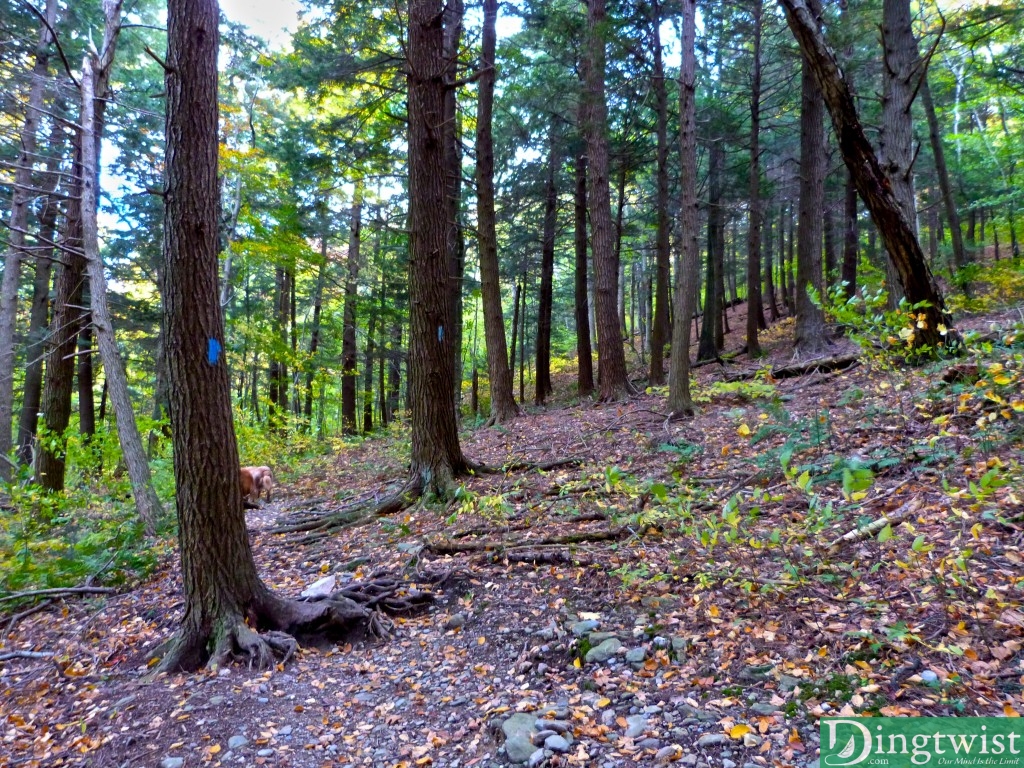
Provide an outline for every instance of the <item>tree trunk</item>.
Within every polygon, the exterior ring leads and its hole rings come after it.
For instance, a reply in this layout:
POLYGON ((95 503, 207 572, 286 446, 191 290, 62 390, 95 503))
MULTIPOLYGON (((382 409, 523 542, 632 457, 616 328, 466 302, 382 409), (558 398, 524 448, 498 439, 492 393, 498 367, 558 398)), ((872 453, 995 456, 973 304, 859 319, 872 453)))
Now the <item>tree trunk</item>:
POLYGON ((458 78, 459 50, 463 28, 464 0, 448 0, 443 7, 443 53, 445 90, 444 95, 444 118, 441 128, 444 146, 447 216, 447 246, 451 272, 450 286, 452 297, 450 304, 451 316, 448 324, 453 354, 453 395, 457 420, 461 399, 462 371, 462 324, 463 302, 462 291, 465 267, 465 240, 462 222, 462 142, 461 119, 458 111, 456 82, 458 78))
POLYGON ((402 341, 403 332, 402 325, 394 321, 391 331, 389 349, 388 389, 387 406, 389 421, 399 409, 401 389, 402 341))
POLYGON ((760 187, 760 110, 761 88, 761 22, 764 0, 753 0, 752 9, 753 40, 750 109, 751 117, 750 140, 750 158, 747 243, 747 312, 746 329, 747 351, 749 357, 759 357, 761 353, 758 337, 758 330, 764 323, 761 301, 761 233, 762 221, 760 187))
POLYGON ((669 339, 669 289, 671 254, 670 245, 668 154, 668 100, 662 53, 660 30, 662 19, 662 8, 660 0, 652 2, 653 16, 651 29, 654 63, 652 86, 655 100, 657 149, 656 154, 656 271, 653 322, 651 328, 651 353, 649 383, 653 386, 665 385, 664 361, 665 346, 669 339))
POLYGON ((940 327, 944 320, 943 296, 935 283, 911 224, 907 221, 858 118, 852 95, 832 53, 814 22, 815 17, 803 0, 781 0, 788 22, 825 97, 844 160, 854 176, 858 191, 869 210, 890 255, 895 261, 906 296, 911 305, 928 302, 918 310, 919 321, 914 340, 915 345, 937 346, 943 343, 940 327))
MULTIPOLYGON (((83 445, 87 445, 96 434, 95 396, 94 387, 92 318, 87 314, 83 316, 77 342, 76 360, 77 368, 76 376, 78 396, 79 430, 83 445)), ((86 222, 90 215, 89 211, 83 207, 84 229, 88 229, 86 222)), ((91 302, 91 287, 87 298, 91 302)))
POLYGON ((553 282, 555 241, 557 218, 557 189, 555 184, 557 164, 554 123, 551 128, 548 170, 545 199, 545 212, 543 230, 540 292, 538 306, 536 356, 535 401, 537 405, 542 405, 552 390, 550 373, 551 329, 553 302, 553 282))
POLYGON ((841 279, 844 285, 844 291, 847 298, 853 297, 857 289, 857 272, 859 252, 858 202, 856 188, 851 174, 847 172, 845 188, 844 221, 844 243, 841 279))
MULTIPOLYGON (((509 351, 507 347, 501 296, 494 199, 494 163, 492 114, 495 82, 496 21, 498 12, 498 0, 485 0, 482 38, 476 135, 477 164, 476 169, 477 195, 478 239, 485 338, 491 398, 490 422, 501 424, 515 417, 519 411, 515 401, 512 369, 509 363, 509 351)), ((514 329, 512 356, 514 360, 515 333, 514 329)), ((517 310, 519 297, 517 291, 515 298, 517 310)))
POLYGON ((698 360, 709 360, 717 358, 721 348, 719 340, 722 334, 722 321, 721 312, 723 256, 720 246, 722 239, 722 177, 724 161, 724 148, 720 139, 711 140, 709 156, 708 187, 709 191, 707 231, 707 266, 705 274, 705 286, 703 316, 697 356, 698 360))
POLYGON ((618 289, 616 303, 621 338, 629 339, 629 332, 626 322, 625 266, 621 258, 621 252, 623 232, 623 219, 625 203, 625 192, 627 176, 627 169, 624 160, 620 165, 617 186, 617 199, 614 229, 614 261, 618 269, 617 285, 618 289))
POLYGON ((446 92, 441 0, 411 0, 409 10, 408 56, 410 235, 410 309, 409 398, 412 426, 412 472, 423 488, 444 497, 450 493, 455 476, 467 467, 459 443, 454 398, 453 336, 450 324, 453 313, 448 238, 449 224, 444 143, 444 96, 446 92))
POLYGON ((522 288, 518 275, 515 279, 513 290, 513 305, 512 336, 510 349, 509 362, 510 377, 512 380, 514 389, 514 372, 516 361, 516 353, 519 336, 519 329, 520 307, 522 299, 522 288))
MULTIPOLYGON (((48 77, 48 62, 53 38, 50 31, 54 28, 58 5, 56 0, 47 0, 45 13, 46 21, 42 26, 36 48, 23 127, 20 138, 20 151, 15 162, 14 184, 7 236, 8 246, 4 261, 3 279, 0 283, 0 456, 6 458, 12 449, 12 422, 14 407, 14 394, 15 330, 17 322, 18 294, 30 203, 33 199, 32 178, 36 151, 38 122, 42 107, 44 85, 48 77)), ((11 477, 11 465, 0 459, 0 478, 8 481, 11 477)))
MULTIPOLYGON (((99 175, 98 151, 101 138, 102 121, 94 118, 93 78, 99 79, 99 72, 108 69, 113 57, 113 41, 97 62, 88 56, 83 64, 82 84, 83 100, 82 120, 83 138, 83 195, 82 200, 83 240, 91 298, 92 318, 104 367, 106 385, 114 410, 123 459, 127 467, 136 507, 148 535, 155 535, 157 518, 163 511, 153 488, 145 450, 135 418, 126 376, 117 346, 107 300, 107 287, 103 264, 99 250, 96 185, 99 175)), ((120 26, 120 2, 105 6, 107 28, 120 26)), ((92 400, 92 392, 84 393, 80 385, 80 396, 92 400)), ((116 33, 104 36, 111 41, 116 40, 116 33)))
POLYGON ((574 306, 577 346, 578 371, 577 378, 577 390, 580 397, 588 397, 594 392, 594 381, 589 317, 590 315, 588 294, 587 225, 587 166, 585 150, 581 149, 576 158, 574 204, 574 306))
MULTIPOLYGON (((826 156, 824 129, 824 107, 821 91, 815 79, 810 62, 806 58, 802 64, 801 145, 797 256, 794 312, 796 319, 794 347, 798 355, 812 357, 820 355, 827 346, 825 318, 822 308, 811 300, 810 289, 823 296, 822 262, 824 187, 826 156)), ((821 12, 820 0, 809 0, 810 12, 817 26, 821 12)), ((814 31, 820 34, 816 25, 814 31)))
POLYGON ((964 245, 960 219, 947 168, 941 134, 927 75, 921 79, 921 94, 929 129, 929 137, 945 213, 950 227, 954 269, 958 270, 968 263, 969 257, 964 245))
POLYGON ((46 353, 47 325, 50 307, 50 291, 59 197, 56 190, 59 182, 58 166, 60 159, 60 147, 64 140, 64 125, 59 121, 55 121, 51 134, 50 143, 52 154, 47 163, 46 180, 43 185, 46 193, 39 218, 38 244, 32 255, 35 262, 35 269, 26 354, 26 366, 18 434, 18 460, 20 465, 27 466, 31 463, 41 401, 43 377, 43 360, 46 353))
POLYGON ((584 130, 588 151, 588 195, 595 279, 595 304, 597 323, 600 398, 604 401, 617 400, 634 393, 628 377, 617 309, 618 281, 618 264, 615 259, 614 234, 611 213, 607 128, 607 107, 605 99, 605 0, 589 0, 584 99, 587 103, 584 130))
POLYGON ((696 69, 695 39, 696 35, 696 0, 682 0, 680 87, 680 234, 682 253, 682 263, 676 279, 674 317, 669 385, 668 410, 675 415, 693 414, 693 403, 689 386, 691 322, 696 310, 699 279, 700 259, 698 240, 700 228, 696 187, 697 181, 697 146, 695 97, 696 69))
POLYGON ((375 338, 376 338, 379 307, 383 307, 384 277, 382 273, 380 290, 380 296, 371 298, 371 310, 368 324, 366 346, 364 353, 363 392, 363 420, 362 431, 364 435, 373 432, 373 376, 374 370, 373 363, 376 350, 375 338))
POLYGON ((355 434, 357 430, 356 412, 357 366, 356 312, 358 277, 360 266, 361 234, 362 218, 362 181, 358 180, 355 184, 351 209, 348 252, 343 314, 342 360, 342 430, 344 434, 355 434))
POLYGON ((320 262, 318 272, 317 280, 313 298, 313 314, 311 324, 305 387, 304 418, 307 432, 311 430, 312 420, 313 386, 314 380, 319 368, 319 349, 321 325, 323 294, 330 262, 327 241, 328 229, 326 207, 326 203, 322 209, 320 262))
MULTIPOLYGON (((776 293, 774 277, 775 266, 774 265, 773 248, 772 227, 769 221, 766 221, 764 227, 764 279, 765 293, 770 322, 775 322, 780 318, 776 299, 776 293)), ((784 258, 784 250, 783 229, 780 221, 779 228, 779 247, 778 252, 779 256, 780 278, 783 272, 785 263, 784 258)), ((766 302, 762 296, 762 308, 766 302)))

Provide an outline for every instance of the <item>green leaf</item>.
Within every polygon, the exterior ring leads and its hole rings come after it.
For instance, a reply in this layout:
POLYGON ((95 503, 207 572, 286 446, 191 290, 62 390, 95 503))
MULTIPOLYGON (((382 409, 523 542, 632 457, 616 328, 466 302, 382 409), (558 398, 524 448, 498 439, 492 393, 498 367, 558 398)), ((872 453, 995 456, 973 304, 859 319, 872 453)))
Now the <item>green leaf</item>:
POLYGON ((883 543, 889 540, 893 537, 893 533, 891 525, 887 524, 879 533, 877 538, 880 543, 883 543))

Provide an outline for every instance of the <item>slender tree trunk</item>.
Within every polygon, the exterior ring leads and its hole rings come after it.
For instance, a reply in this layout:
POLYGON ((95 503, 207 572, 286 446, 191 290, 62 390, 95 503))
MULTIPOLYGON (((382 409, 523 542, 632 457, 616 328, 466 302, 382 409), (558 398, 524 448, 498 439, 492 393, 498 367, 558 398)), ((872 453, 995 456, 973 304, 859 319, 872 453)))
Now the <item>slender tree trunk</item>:
POLYGON ((834 55, 825 42, 814 21, 816 17, 802 0, 781 0, 789 24, 824 94, 844 159, 854 177, 859 193, 867 206, 890 255, 895 261, 906 297, 911 304, 928 303, 918 311, 919 322, 914 339, 915 345, 938 346, 944 342, 939 328, 945 319, 942 294, 935 283, 912 226, 892 192, 891 184, 881 166, 859 120, 851 93, 836 62, 834 55))
POLYGON ((362 431, 364 435, 373 432, 373 376, 374 370, 373 363, 376 352, 376 338, 379 309, 383 304, 384 277, 382 274, 378 297, 371 297, 372 307, 368 323, 366 347, 364 353, 363 390, 363 420, 362 431), (373 298, 378 299, 374 303, 373 298))
POLYGON ((660 27, 662 20, 662 6, 659 0, 652 2, 653 15, 651 31, 654 61, 654 67, 652 87, 655 99, 657 148, 656 157, 656 270, 653 322, 651 328, 651 355, 649 381, 652 387, 665 384, 664 359, 665 347, 669 340, 669 289, 671 256, 670 248, 669 189, 668 162, 668 97, 663 63, 660 27))
POLYGON ((945 213, 950 227, 952 251, 954 268, 958 270, 968 263, 969 255, 965 248, 959 214, 949 176, 940 129, 927 75, 921 79, 920 85, 922 100, 929 128, 929 137, 945 213))
MULTIPOLYGON (((81 328, 78 336, 76 356, 77 370, 76 376, 78 395, 79 431, 83 444, 88 444, 96 434, 95 396, 94 387, 92 318, 86 314, 82 319, 81 328)), ((83 216, 87 218, 91 215, 87 210, 83 210, 83 216)))
POLYGON ((387 407, 389 420, 393 419, 395 413, 399 410, 401 389, 402 343, 402 324, 394 322, 391 329, 388 377, 388 390, 387 407))
POLYGON ((55 121, 50 140, 52 155, 47 162, 46 181, 44 185, 47 191, 39 218, 38 243, 32 254, 35 262, 35 270, 26 355, 26 366, 18 436, 18 461, 22 466, 30 465, 40 409, 43 378, 43 360, 46 353, 47 329, 50 305, 49 301, 58 208, 58 166, 60 158, 59 148, 64 138, 64 127, 60 121, 55 121))
POLYGON ((510 349, 509 362, 510 378, 514 380, 514 376, 511 375, 515 368, 516 360, 516 352, 519 335, 520 306, 523 298, 522 294, 523 292, 518 275, 515 279, 513 291, 513 307, 512 336, 510 349))
POLYGON ((545 199, 545 212, 543 229, 540 292, 538 306, 536 360, 535 401, 537 405, 542 405, 552 390, 550 371, 551 333, 555 239, 557 219, 557 190, 555 183, 558 162, 555 139, 555 129, 553 124, 551 130, 548 170, 545 199))
POLYGON ((756 357, 761 355, 757 329, 765 324, 761 302, 761 234, 762 220, 760 188, 760 110, 761 88, 761 22, 764 0, 753 0, 752 9, 753 42, 750 107, 751 118, 750 139, 750 160, 747 243, 747 309, 746 336, 748 357, 756 357))
POLYGON ((722 326, 721 310, 723 255, 720 246, 722 231, 722 176, 724 161, 724 150, 721 140, 712 140, 709 150, 707 246, 707 266, 705 274, 705 288, 703 318, 697 356, 699 360, 709 360, 717 358, 721 348, 719 342, 722 326))
POLYGON ((634 393, 628 377, 616 303, 618 292, 618 265, 615 258, 614 235, 610 205, 607 127, 607 107, 605 99, 605 32, 606 21, 604 0, 588 0, 588 27, 585 75, 586 118, 584 128, 588 150, 588 196, 595 277, 595 296, 598 344, 600 398, 605 401, 617 400, 634 393))
MULTIPOLYGON (((822 261, 824 189, 826 158, 824 128, 824 103, 810 63, 805 59, 802 66, 802 77, 800 188, 795 297, 795 349, 800 356, 813 357, 821 353, 827 345, 825 318, 821 306, 814 303, 809 296, 811 288, 823 297, 822 261)), ((809 11, 817 26, 821 13, 820 0, 808 0, 809 11)))
MULTIPOLYGON (((512 369, 509 364, 509 351, 506 345, 504 318, 501 296, 494 199, 494 163, 492 114, 495 82, 496 21, 498 12, 498 0, 485 0, 482 38, 476 135, 477 163, 476 170, 477 192, 478 240, 486 349, 491 398, 490 423, 504 423, 515 417, 519 410, 514 398, 512 369)), ((515 333, 514 329, 512 356, 514 361, 515 333)), ((519 296, 516 292, 515 301, 517 310, 519 296)))
POLYGON ((618 275, 617 282, 618 290, 616 302, 621 337, 627 340, 629 332, 626 322, 625 277, 625 266, 621 257, 621 253, 623 234, 623 221, 625 201, 625 192, 627 177, 627 170, 624 160, 620 165, 616 189, 617 195, 616 211, 614 229, 614 260, 618 269, 618 275))
POLYGON ((444 120, 441 129, 444 145, 447 216, 447 247, 451 273, 450 287, 452 294, 450 305, 451 317, 448 324, 450 331, 453 354, 453 396, 457 420, 461 403, 462 369, 462 329, 463 298, 462 293, 465 265, 465 240, 462 222, 462 143, 461 117, 458 110, 456 82, 458 78, 459 51, 463 29, 464 5, 463 0, 447 0, 443 7, 443 53, 445 89, 443 97, 444 120))
POLYGON ((305 384, 304 418, 307 432, 311 431, 312 419, 313 389, 314 380, 319 368, 319 349, 321 326, 323 294, 330 262, 329 258, 327 234, 326 205, 323 210, 323 220, 321 224, 321 261, 319 266, 317 280, 313 298, 313 310, 308 351, 308 368, 306 373, 305 384))
POLYGON ((8 246, 5 256, 3 276, 0 282, 0 458, 0 479, 7 480, 11 479, 11 467, 5 460, 12 448, 12 423, 14 408, 14 393, 15 331, 17 320, 19 282, 26 237, 29 207, 34 194, 31 188, 37 141, 38 122, 42 107, 43 89, 48 76, 48 62, 53 38, 50 32, 55 24, 58 4, 56 0, 46 0, 45 22, 42 26, 36 48, 23 127, 20 138, 20 152, 15 162, 14 188, 7 234, 8 246))
MULTIPOLYGON (((767 305, 770 322, 776 322, 779 318, 779 313, 775 295, 774 270, 771 225, 767 221, 764 228, 765 234, 765 247, 764 276, 765 294, 767 298, 767 305)), ((780 277, 784 272, 783 230, 780 223, 779 249, 780 277)))
POLYGON ((576 158, 574 204, 574 305, 577 345, 578 372, 577 377, 577 390, 580 397, 587 397, 594 392, 594 382, 590 328, 590 318, 588 286, 587 231, 587 165, 585 151, 581 149, 576 158))
POLYGON ((449 495, 455 476, 467 467, 459 444, 454 397, 453 335, 451 326, 453 295, 451 280, 447 172, 443 142, 445 116, 444 99, 446 88, 441 0, 412 0, 409 7, 408 58, 410 233, 410 278, 409 283, 410 333, 408 397, 412 419, 412 473, 422 487, 441 496, 449 495))
POLYGON ((858 204, 856 188, 851 174, 847 172, 845 188, 844 223, 844 246, 841 279, 844 285, 845 296, 850 299, 857 291, 857 271, 859 252, 858 204))
MULTIPOLYGON (((96 185, 99 175, 98 155, 102 124, 94 115, 93 78, 99 79, 98 73, 109 69, 113 55, 112 41, 99 61, 92 61, 88 56, 83 64, 82 86, 83 96, 82 124, 83 132, 83 195, 82 199, 83 239, 90 288, 92 317, 101 356, 104 363, 105 380, 114 410, 123 459, 127 467, 137 511, 149 535, 155 535, 157 517, 163 512, 153 487, 145 450, 135 419, 127 379, 117 346, 112 321, 107 303, 107 287, 103 264, 99 250, 96 185)), ((108 30, 113 24, 120 28, 120 2, 106 6, 108 30)), ((105 37, 114 42, 118 34, 114 33, 105 37)), ((87 399, 93 399, 90 391, 87 399)))
POLYGON ((674 320, 669 385, 668 410, 675 415, 693 414, 693 403, 689 387, 691 322, 696 310, 700 267, 698 206, 696 189, 697 181, 697 148, 695 95, 696 71, 695 39, 696 35, 696 0, 682 0, 680 88, 680 235, 682 250, 682 263, 676 279, 674 320))
POLYGON ((356 311, 358 278, 361 254, 362 200, 362 181, 358 180, 355 185, 351 209, 348 254, 343 314, 342 361, 342 430, 344 434, 355 434, 357 430, 356 412, 357 366, 356 311))

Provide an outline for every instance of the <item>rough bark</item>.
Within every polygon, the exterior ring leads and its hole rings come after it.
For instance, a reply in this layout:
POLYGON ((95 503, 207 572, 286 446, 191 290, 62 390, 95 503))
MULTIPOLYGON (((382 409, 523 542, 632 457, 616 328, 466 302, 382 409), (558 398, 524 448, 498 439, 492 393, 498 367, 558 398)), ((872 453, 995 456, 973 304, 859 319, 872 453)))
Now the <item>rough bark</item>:
POLYGON ((929 128, 929 138, 946 218, 949 223, 954 267, 958 270, 968 263, 969 257, 964 245, 960 219, 949 175, 940 128, 927 76, 926 74, 921 81, 921 96, 929 128))
MULTIPOLYGON (((823 232, 824 184, 826 168, 826 153, 824 129, 824 106, 821 91, 812 71, 812 66, 806 58, 802 65, 800 180, 794 313, 796 318, 794 347, 798 355, 813 357, 819 355, 827 345, 825 318, 822 308, 811 300, 810 288, 823 297, 822 254, 823 232)), ((809 0, 816 30, 821 11, 820 0, 809 0)))
POLYGON ((907 221, 858 118, 852 94, 832 53, 815 23, 815 17, 803 0, 780 0, 786 13, 787 20, 824 95, 844 160, 887 248, 897 267, 907 300, 912 304, 927 302, 928 306, 918 309, 919 321, 913 342, 918 345, 938 346, 944 343, 939 327, 945 319, 943 297, 935 282, 911 223, 907 221))
POLYGON ((707 244, 707 254, 703 311, 700 337, 697 355, 698 360, 709 360, 717 357, 721 346, 719 339, 722 335, 723 281, 723 254, 720 245, 723 233, 722 206, 724 151, 721 140, 712 140, 709 150, 707 244))
POLYGON ((587 164, 585 152, 581 149, 576 158, 574 204, 574 307, 576 331, 578 368, 577 389, 579 396, 587 397, 594 392, 594 376, 593 372, 588 284, 587 194, 587 164))
POLYGON ((344 434, 355 434, 357 430, 356 411, 357 369, 356 306, 358 297, 357 292, 361 253, 362 199, 362 181, 356 181, 351 208, 347 265, 343 312, 342 357, 342 430, 344 434))
POLYGON ((410 236, 410 301, 409 398, 412 433, 412 472, 423 488, 444 496, 450 492, 455 476, 464 470, 466 465, 459 443, 453 393, 453 340, 450 326, 452 294, 450 283, 451 271, 448 256, 448 219, 444 131, 445 72, 441 0, 412 0, 409 8, 408 57, 410 236))
POLYGON ((364 435, 373 432, 373 364, 376 351, 376 336, 379 310, 383 300, 383 285, 384 281, 382 275, 381 286, 378 290, 379 296, 370 296, 371 308, 367 331, 367 336, 364 354, 363 383, 363 416, 362 431, 364 435))
MULTIPOLYGON (((123 459, 127 468, 136 508, 148 535, 155 535, 157 519, 163 510, 153 488, 144 445, 136 422, 125 372, 117 346, 107 300, 107 285, 99 249, 97 210, 98 151, 102 124, 94 119, 93 81, 101 70, 111 65, 113 49, 104 51, 102 58, 97 60, 87 57, 83 65, 82 81, 83 105, 81 122, 83 133, 83 194, 82 198, 83 240, 91 301, 92 320, 104 368, 106 385, 115 414, 117 428, 123 459)), ((120 2, 106 4, 107 26, 120 25, 120 2)))
POLYGON ((328 248, 326 210, 325 205, 321 232, 320 255, 321 259, 313 299, 313 314, 311 324, 305 387, 304 417, 306 430, 311 430, 312 421, 313 385, 319 366, 319 350, 321 326, 323 294, 330 262, 328 248))
POLYGON ((750 107, 751 120, 750 135, 750 159, 748 207, 747 256, 747 311, 746 334, 748 356, 755 357, 761 354, 758 338, 758 330, 764 323, 761 301, 761 240, 760 145, 761 35, 762 0, 753 0, 752 12, 753 40, 750 107))
MULTIPOLYGON (((20 150, 15 163, 14 185, 7 236, 8 245, 4 260, 3 278, 0 282, 0 456, 6 458, 12 448, 12 422, 14 407, 14 393, 15 329, 17 321, 18 293, 26 236, 29 208, 33 195, 31 185, 36 152, 38 124, 41 112, 44 86, 47 79, 50 49, 53 39, 50 30, 54 28, 58 5, 56 0, 47 0, 45 15, 46 22, 42 25, 36 49, 23 127, 20 138, 20 150)), ((9 480, 11 476, 11 465, 0 459, 0 479, 9 480)))
POLYGON ((607 106, 605 98, 605 30, 606 20, 604 0, 588 0, 588 25, 584 99, 588 102, 584 126, 588 155, 588 200, 592 239, 599 367, 598 381, 601 401, 619 400, 633 393, 633 387, 629 381, 617 309, 619 268, 616 260, 614 230, 611 213, 607 127, 607 106))
POLYGON ((698 239, 700 229, 697 196, 697 147, 695 98, 696 68, 695 42, 696 32, 696 0, 682 0, 680 88, 680 234, 682 254, 682 263, 676 279, 674 316, 669 384, 668 410, 675 415, 693 414, 693 403, 690 391, 690 357, 691 319, 696 311, 700 263, 698 239))
POLYGON ((463 298, 462 293, 465 265, 465 240, 462 220, 462 132, 457 100, 457 88, 459 53, 463 28, 464 0, 446 0, 443 9, 443 59, 445 68, 444 117, 442 128, 444 147, 447 215, 447 243, 451 274, 450 287, 452 294, 449 325, 453 358, 453 395, 457 419, 461 402, 462 368, 462 331, 463 298))
MULTIPOLYGON (((77 366, 76 377, 78 397, 79 431, 83 444, 88 444, 96 433, 96 417, 94 385, 92 316, 87 314, 83 316, 77 342, 76 359, 77 366)), ((87 221, 91 213, 83 206, 83 231, 88 229, 87 221)), ((91 303, 91 287, 85 298, 85 303, 91 303)), ((87 260, 92 256, 87 253, 87 260)), ((88 248, 88 243, 83 244, 88 248)), ((92 279, 87 274, 87 279, 92 279)))
POLYGON ((513 379, 506 340, 500 282, 495 213, 493 127, 492 116, 496 74, 495 67, 497 0, 485 0, 482 36, 476 134, 477 163, 476 168, 477 196, 478 239, 485 338, 491 399, 490 422, 503 423, 515 417, 520 412, 515 401, 513 379))
POLYGON ((858 200, 855 183, 848 171, 845 187, 844 210, 844 244, 841 277, 844 287, 845 295, 849 298, 855 294, 857 289, 857 270, 859 255, 858 200))
POLYGON ((649 375, 649 383, 653 386, 663 385, 665 381, 664 362, 665 346, 669 339, 669 319, 670 241, 668 154, 668 100, 663 61, 660 28, 662 20, 662 7, 659 0, 652 2, 653 16, 651 29, 654 66, 652 84, 655 102, 656 121, 655 128, 657 145, 656 154, 656 228, 655 240, 656 265, 653 321, 651 327, 651 355, 649 375))
POLYGON ((535 384, 535 403, 541 406, 552 390, 550 367, 555 239, 557 219, 557 201, 556 170, 558 164, 554 131, 554 124, 551 131, 547 179, 545 190, 545 210, 542 235, 540 289, 538 305, 535 384))

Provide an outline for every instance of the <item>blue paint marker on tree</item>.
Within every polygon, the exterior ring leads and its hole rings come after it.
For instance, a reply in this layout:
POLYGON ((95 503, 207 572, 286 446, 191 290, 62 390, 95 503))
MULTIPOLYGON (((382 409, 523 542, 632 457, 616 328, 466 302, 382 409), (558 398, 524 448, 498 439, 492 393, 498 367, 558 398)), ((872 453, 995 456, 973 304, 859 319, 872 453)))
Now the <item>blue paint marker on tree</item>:
POLYGON ((218 363, 220 354, 222 347, 219 341, 213 337, 208 340, 208 363, 212 366, 218 363))

